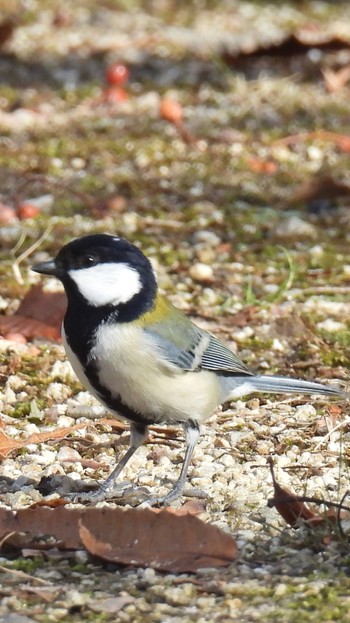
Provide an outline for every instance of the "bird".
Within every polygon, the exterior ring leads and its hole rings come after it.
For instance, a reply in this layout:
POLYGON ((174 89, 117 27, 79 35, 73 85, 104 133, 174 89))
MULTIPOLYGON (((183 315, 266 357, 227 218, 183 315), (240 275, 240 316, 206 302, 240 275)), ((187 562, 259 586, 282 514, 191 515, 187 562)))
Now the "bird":
POLYGON ((148 501, 152 505, 168 505, 182 497, 194 449, 199 439, 201 426, 221 404, 258 392, 276 393, 319 394, 341 398, 347 396, 341 388, 314 382, 281 376, 255 374, 226 346, 213 335, 197 326, 159 292, 156 276, 150 261, 136 245, 119 236, 107 234, 91 234, 74 239, 63 246, 54 259, 35 264, 31 269, 38 273, 55 276, 63 283, 68 302, 62 326, 62 338, 67 356, 80 382, 106 407, 118 418, 126 420, 130 425, 130 445, 112 472, 87 499, 96 501, 111 498, 117 489, 119 475, 136 450, 148 439, 148 426, 156 424, 183 426, 185 438, 185 452, 180 474, 173 488, 164 496, 151 496, 148 501))

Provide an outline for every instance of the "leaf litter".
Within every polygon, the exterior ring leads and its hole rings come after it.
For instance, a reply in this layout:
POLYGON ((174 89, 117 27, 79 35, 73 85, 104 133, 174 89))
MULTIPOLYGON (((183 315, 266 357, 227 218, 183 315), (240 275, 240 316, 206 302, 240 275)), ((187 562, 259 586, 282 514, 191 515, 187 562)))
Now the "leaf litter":
MULTIPOLYGON (((329 357, 344 351, 345 334, 316 340, 323 296, 331 297, 330 303, 342 303, 345 316, 348 275, 348 191, 330 187, 337 196, 336 214, 327 209, 318 222, 311 210, 300 218, 313 226, 316 237, 301 239, 292 232, 284 241, 298 270, 291 289, 277 292, 275 306, 290 318, 301 309, 313 327, 306 339, 270 333, 271 306, 264 304, 286 272, 285 258, 274 248, 276 225, 285 217, 277 211, 291 185, 312 181, 328 160, 331 178, 347 186, 348 119, 347 82, 336 90, 337 100, 330 101, 324 70, 348 65, 347 37, 342 32, 347 6, 336 21, 331 3, 314 3, 301 11, 288 5, 287 27, 277 7, 238 3, 231 12, 225 2, 212 11, 202 7, 190 22, 191 6, 174 12, 170 25, 143 13, 146 35, 135 32, 135 17, 118 10, 118 39, 111 18, 109 31, 103 19, 83 23, 71 16, 49 10, 17 28, 3 48, 13 53, 10 86, 21 77, 19 104, 6 92, 0 123, 11 138, 11 163, 2 151, 4 201, 20 184, 19 166, 39 172, 45 179, 60 178, 70 202, 55 202, 49 215, 59 219, 44 247, 51 255, 60 240, 93 230, 117 231, 139 241, 182 287, 172 291, 163 272, 159 279, 176 304, 186 305, 200 322, 209 318, 220 334, 222 318, 226 325, 221 334, 257 369, 290 372, 291 367, 307 370, 310 376, 348 379, 348 370, 338 363, 329 364, 329 357), (118 57, 130 67, 127 103, 93 107, 106 85, 94 86, 86 96, 81 88, 86 76, 96 84, 101 67, 118 57), (200 148, 188 150, 173 122, 166 124, 159 119, 159 103, 163 97, 181 102, 188 132, 200 139, 200 148), (213 270, 214 282, 205 286, 186 280, 190 263, 204 260, 213 270), (222 49, 258 52, 238 61, 231 73, 220 65, 222 49), (105 210, 103 222, 92 208, 104 196, 116 195, 122 197, 121 211, 105 210), (210 246, 195 243, 195 233, 204 229, 218 236, 214 257, 210 246), (70 85, 64 98, 53 93, 52 84, 70 85), (39 81, 35 103, 24 85, 32 87, 33 76, 39 81), (57 127, 63 135, 68 127, 71 140, 56 144, 57 127), (257 310, 250 316, 242 305, 246 295, 257 310), (316 301, 312 311, 305 306, 305 295, 316 301), (98 141, 105 135, 111 138, 107 147, 98 141), (73 53, 85 49, 83 63, 73 53), (48 15, 56 31, 47 32, 48 15), (87 145, 86 136, 94 136, 93 144, 87 145), (129 50, 139 53, 137 62, 129 50)), ((316 429, 316 418, 330 405, 295 399, 276 401, 251 399, 216 414, 207 428, 192 469, 192 484, 206 488, 210 495, 203 517, 238 536, 242 559, 221 575, 198 574, 196 580, 180 591, 177 578, 149 573, 123 570, 129 594, 143 581, 142 593, 133 598, 143 618, 155 616, 159 620, 199 616, 210 622, 229 617, 244 621, 269 616, 286 620, 305 603, 307 611, 315 611, 315 602, 309 603, 311 590, 318 608, 327 607, 326 619, 347 621, 348 611, 341 601, 332 611, 333 598, 317 569, 335 578, 339 587, 345 586, 340 570, 346 567, 347 542, 329 542, 327 551, 315 532, 308 541, 301 525, 291 536, 274 509, 265 509, 271 482, 264 478, 267 458, 273 449, 283 483, 282 488, 315 492, 325 492, 338 499, 347 483, 346 429, 328 436, 316 429)), ((29 390, 28 386, 15 387, 23 380, 19 362, 32 373, 28 344, 17 348, 4 340, 0 379, 4 381, 6 424, 21 431, 23 421, 12 421, 11 413, 29 390)), ((87 404, 88 398, 73 385, 68 398, 64 391, 67 381, 56 369, 55 382, 42 383, 42 371, 37 369, 38 388, 30 387, 49 405, 58 405, 59 427, 69 415, 64 403, 87 404)), ((4 472, 14 479, 38 459, 52 460, 44 451, 36 454, 14 453, 3 461, 4 472)), ((157 485, 178 463, 178 446, 154 461, 152 469, 157 485)), ((48 215, 42 214, 36 224, 13 221, 1 234, 5 250, 24 225, 34 238, 48 215)), ((132 478, 141 466, 140 485, 155 484, 149 474, 150 453, 143 447, 126 476, 132 478)), ((51 549, 48 566, 41 558, 41 567, 52 573, 60 569, 67 574, 69 555, 56 561, 51 549)), ((85 446, 104 464, 115 460, 102 452, 96 436, 85 446)), ((13 312, 19 288, 8 289, 4 279, 8 318, 13 312)), ((108 573, 99 578, 96 568, 85 563, 97 586, 107 587, 108 573)), ((24 596, 14 586, 10 605, 15 611, 24 596)), ((83 608, 76 596, 68 596, 64 608, 83 608)), ((47 347, 47 359, 62 358, 62 352, 47 347)), ((135 620, 135 613, 124 605, 125 620, 135 620)), ((57 469, 57 462, 41 465, 44 472, 57 469)), ((114 11, 103 5, 109 19, 114 11)), ((286 206, 292 212, 299 208, 295 204, 286 206)), ((335 306, 326 312, 333 319, 335 306)), ((74 477, 82 474, 74 464, 74 477)), ((106 545, 97 537, 97 547, 106 545)), ((115 596, 115 584, 108 594, 115 596)))

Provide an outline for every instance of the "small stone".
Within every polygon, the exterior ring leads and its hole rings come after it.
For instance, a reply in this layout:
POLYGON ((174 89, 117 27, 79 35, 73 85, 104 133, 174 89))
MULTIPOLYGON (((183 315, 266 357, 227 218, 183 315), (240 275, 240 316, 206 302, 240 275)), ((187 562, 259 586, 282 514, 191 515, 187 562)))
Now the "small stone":
POLYGON ((243 328, 232 333, 232 337, 237 341, 239 342, 243 342, 245 341, 254 335, 254 331, 252 327, 247 326, 243 328))
POLYGON ((67 361, 61 361, 57 360, 53 365, 51 371, 51 377, 55 379, 59 379, 65 382, 72 381, 76 381, 77 378, 72 368, 70 363, 67 361))
POLYGON ((345 330, 347 326, 343 323, 338 321, 336 321, 329 318, 317 324, 317 328, 331 333, 345 330))
POLYGON ((312 418, 316 417, 317 413, 317 412, 314 406, 310 404, 299 405, 295 410, 295 416, 298 418, 305 418, 307 419, 311 417, 312 418))
POLYGON ((197 262, 190 267, 189 272, 190 276, 196 281, 201 282, 209 282, 213 281, 213 271, 212 267, 206 264, 199 262, 197 262))
POLYGON ((207 230, 202 230, 197 232, 196 232, 193 237, 195 244, 200 243, 205 243, 206 245, 215 247, 220 244, 221 240, 217 234, 211 231, 207 230))
POLYGON ((54 382, 49 384, 47 388, 46 393, 47 397, 51 398, 57 402, 64 402, 71 394, 71 389, 67 386, 60 383, 54 382))
POLYGON ((62 446, 59 450, 57 454, 57 460, 60 462, 73 462, 75 463, 81 461, 82 459, 81 455, 77 451, 72 448, 68 446, 62 446))
POLYGON ((275 587, 275 591, 274 592, 275 596, 282 596, 286 594, 288 588, 286 584, 282 583, 280 583, 275 587))
POLYGON ((260 406, 260 400, 257 398, 253 398, 249 400, 248 400, 246 404, 246 406, 250 409, 255 410, 253 409, 258 409, 260 406))
POLYGON ((272 232, 275 237, 281 239, 292 239, 296 240, 301 239, 313 239, 317 238, 318 234, 317 229, 311 224, 303 220, 296 216, 291 217, 286 219, 279 224, 277 226, 272 232))

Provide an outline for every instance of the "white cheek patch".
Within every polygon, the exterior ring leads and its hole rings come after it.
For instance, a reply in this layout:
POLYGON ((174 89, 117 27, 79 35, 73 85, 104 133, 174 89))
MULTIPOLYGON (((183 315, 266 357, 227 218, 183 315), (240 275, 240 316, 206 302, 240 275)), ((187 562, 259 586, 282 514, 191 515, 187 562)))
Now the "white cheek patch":
POLYGON ((142 285, 139 274, 136 270, 126 263, 102 263, 91 267, 73 270, 69 270, 69 275, 74 281, 80 293, 90 305, 97 307, 107 305, 112 305, 116 306, 129 301, 142 290, 142 285))

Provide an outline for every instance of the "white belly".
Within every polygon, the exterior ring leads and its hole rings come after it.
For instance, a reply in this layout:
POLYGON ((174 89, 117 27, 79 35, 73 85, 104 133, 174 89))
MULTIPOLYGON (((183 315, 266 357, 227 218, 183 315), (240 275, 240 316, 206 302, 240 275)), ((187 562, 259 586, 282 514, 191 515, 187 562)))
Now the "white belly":
POLYGON ((62 324, 61 337, 62 335, 62 340, 67 356, 72 367, 81 384, 93 395, 100 400, 101 399, 98 393, 91 384, 84 371, 84 367, 80 364, 79 360, 67 342, 67 338, 65 332, 64 327, 62 324))
MULTIPOLYGON (((110 391, 113 396, 118 397, 129 407, 154 421, 179 421, 191 419, 201 422, 208 418, 220 402, 218 382, 214 374, 207 371, 185 373, 162 358, 159 352, 159 359, 154 357, 154 343, 151 349, 151 337, 138 328, 118 325, 111 326, 103 325, 96 335, 96 346, 92 349, 89 361, 95 361, 100 383, 110 391)), ((82 367, 63 336, 66 350, 72 366, 83 385, 99 398, 96 392, 87 379, 82 367)))

